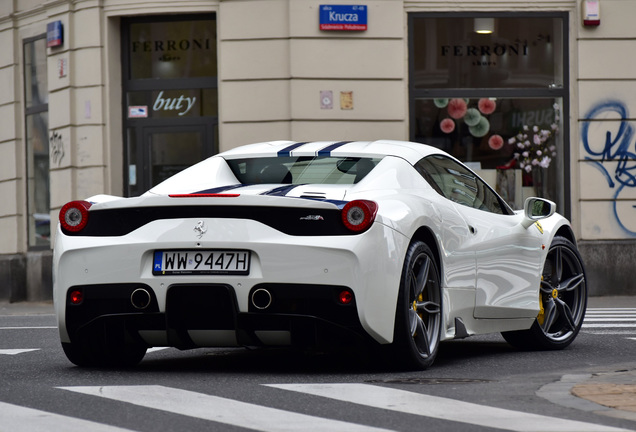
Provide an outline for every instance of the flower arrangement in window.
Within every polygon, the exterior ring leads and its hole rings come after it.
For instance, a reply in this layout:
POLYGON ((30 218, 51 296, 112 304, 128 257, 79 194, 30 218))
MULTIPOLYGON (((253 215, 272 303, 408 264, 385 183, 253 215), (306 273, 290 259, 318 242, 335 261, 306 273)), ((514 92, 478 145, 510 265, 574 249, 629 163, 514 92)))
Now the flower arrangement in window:
MULTIPOLYGON (((468 127, 469 133, 474 137, 481 138, 487 135, 490 131, 490 123, 487 116, 493 113, 496 109, 496 101, 492 98, 482 98, 478 100, 476 107, 469 107, 470 100, 458 98, 451 99, 434 99, 434 103, 437 108, 447 108, 448 117, 443 119, 440 123, 440 127, 443 133, 450 134, 456 129, 456 122, 463 121, 468 127)), ((494 134, 488 138, 488 145, 493 150, 498 150, 502 148, 504 144, 503 138, 498 134, 494 134)))
POLYGON ((547 169, 550 165, 551 161, 557 156, 556 147, 551 138, 558 132, 559 110, 558 104, 554 104, 555 116, 555 122, 548 128, 542 128, 537 125, 530 126, 525 124, 519 133, 508 140, 508 144, 515 146, 514 158, 519 162, 519 168, 528 173, 531 172, 534 167, 538 167, 547 169))

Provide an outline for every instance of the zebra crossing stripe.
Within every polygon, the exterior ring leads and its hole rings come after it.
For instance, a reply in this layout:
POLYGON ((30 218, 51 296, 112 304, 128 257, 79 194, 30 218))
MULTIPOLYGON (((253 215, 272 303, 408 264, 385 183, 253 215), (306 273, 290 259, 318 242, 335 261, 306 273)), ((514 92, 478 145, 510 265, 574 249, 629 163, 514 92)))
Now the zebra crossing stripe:
POLYGON ((582 327, 583 331, 592 334, 634 334, 636 330, 636 308, 587 308, 586 315, 582 327))
POLYGON ((627 430, 583 422, 563 419, 486 406, 462 401, 401 390, 365 384, 270 384, 268 386, 367 406, 416 415, 506 430, 521 432, 615 432, 627 430))
POLYGON ((39 348, 37 349, 0 349, 0 355, 14 355, 28 352, 37 351, 39 350, 39 348))
POLYGON ((4 431, 19 432, 48 431, 81 432, 128 432, 129 430, 85 420, 20 406, 2 402, 0 402, 0 430, 4 431))
POLYGON ((388 432, 388 430, 352 423, 318 417, 272 408, 190 391, 157 385, 145 386, 92 386, 62 387, 58 388, 79 393, 107 398, 140 406, 251 429, 259 431, 276 432, 295 432, 303 430, 315 430, 323 432, 388 432))

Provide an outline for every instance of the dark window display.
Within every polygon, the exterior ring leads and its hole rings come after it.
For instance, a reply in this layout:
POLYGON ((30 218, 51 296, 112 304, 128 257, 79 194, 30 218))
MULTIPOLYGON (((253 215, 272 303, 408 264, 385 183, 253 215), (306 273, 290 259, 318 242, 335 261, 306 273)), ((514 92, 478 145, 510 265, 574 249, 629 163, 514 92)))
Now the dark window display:
POLYGON ((556 199, 558 193, 555 182, 547 183, 548 178, 555 179, 562 170, 563 154, 561 107, 561 99, 497 98, 437 98, 437 99, 415 99, 416 140, 439 148, 451 154, 477 170, 516 170, 521 179, 521 187, 533 187, 532 191, 547 198, 556 199))
POLYGON ((565 182, 568 177, 566 131, 562 113, 568 110, 567 77, 567 56, 566 14, 495 14, 491 16, 480 14, 441 14, 414 14, 410 16, 410 48, 411 140, 439 147, 464 162, 487 180, 513 208, 520 208, 527 196, 539 196, 554 200, 566 216, 565 182))
POLYGON ((151 78, 168 79, 180 78, 213 77, 217 76, 216 31, 216 20, 185 20, 183 21, 149 22, 140 22, 131 24, 129 45, 130 59, 130 79, 147 79, 151 78))
POLYGON ((485 17, 444 17, 430 18, 419 17, 413 19, 413 46, 416 56, 413 60, 414 71, 413 84, 415 88, 545 88, 556 85, 562 85, 562 24, 560 19, 540 17, 507 17, 503 18, 485 17))

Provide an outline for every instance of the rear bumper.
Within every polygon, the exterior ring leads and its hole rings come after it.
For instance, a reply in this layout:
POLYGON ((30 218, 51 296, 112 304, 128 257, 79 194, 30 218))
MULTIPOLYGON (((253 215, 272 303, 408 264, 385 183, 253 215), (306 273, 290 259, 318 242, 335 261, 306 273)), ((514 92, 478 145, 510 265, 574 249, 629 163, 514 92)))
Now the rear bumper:
MULTIPOLYGON (((237 323, 230 331, 239 332, 239 316, 244 313, 279 314, 292 316, 299 315, 340 325, 330 314, 319 314, 310 309, 304 312, 269 310, 262 313, 250 309, 250 296, 256 287, 266 285, 295 287, 298 300, 311 303, 311 293, 305 288, 312 285, 328 287, 331 294, 336 287, 349 287, 356 299, 350 311, 364 332, 380 343, 392 342, 396 306, 402 266, 408 239, 390 227, 376 223, 364 234, 344 236, 289 236, 255 221, 227 219, 204 219, 210 228, 207 238, 200 240, 192 234, 196 219, 154 221, 124 236, 116 237, 97 237, 67 236, 58 228, 54 252, 54 297, 61 341, 70 343, 76 328, 74 312, 68 312, 68 290, 74 287, 96 287, 103 286, 136 288, 144 287, 152 294, 155 313, 165 313, 167 320, 171 319, 169 292, 180 286, 225 286, 232 294, 232 310, 237 323), (246 275, 153 275, 153 254, 162 250, 248 250, 251 254, 250 272, 246 275)), ((109 309, 109 301, 95 301, 101 304, 98 315, 139 314, 139 310, 109 309)), ((152 330, 141 334, 149 345, 170 345, 165 337, 152 330)), ((220 335, 208 343, 209 335, 193 331, 198 346, 212 345, 218 339, 232 340, 230 335, 220 335)), ((275 332, 258 338, 276 343, 275 332)), ((185 311, 184 315, 210 315, 204 310, 199 313, 185 311)), ((243 344, 243 336, 239 335, 236 344, 243 344)), ((187 306, 196 311, 197 304, 187 306)))
POLYGON ((339 346, 370 340, 359 321, 356 309, 355 299, 347 305, 337 304, 337 293, 345 287, 314 285, 265 284, 255 286, 252 290, 265 289, 273 295, 271 305, 262 311, 252 305, 247 312, 239 312, 232 286, 222 284, 174 285, 168 288, 165 311, 160 313, 156 296, 150 287, 142 287, 138 284, 74 286, 69 291, 82 290, 84 300, 78 305, 70 304, 68 294, 65 320, 70 342, 80 344, 97 342, 115 346, 126 340, 149 346, 171 346, 184 349, 219 346, 289 346, 301 348, 339 346), (130 301, 132 293, 139 288, 146 288, 151 295, 149 305, 141 312, 130 301))

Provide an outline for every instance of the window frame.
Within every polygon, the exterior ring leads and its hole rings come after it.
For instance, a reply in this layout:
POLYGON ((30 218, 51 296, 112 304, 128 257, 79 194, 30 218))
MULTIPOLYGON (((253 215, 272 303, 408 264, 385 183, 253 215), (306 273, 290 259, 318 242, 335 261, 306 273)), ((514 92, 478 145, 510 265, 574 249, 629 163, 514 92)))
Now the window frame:
MULTIPOLYGON (((30 159, 35 160, 33 151, 29 147, 30 132, 27 128, 29 121, 29 117, 47 113, 47 138, 46 143, 48 157, 50 151, 48 139, 48 133, 49 129, 48 120, 48 102, 35 105, 27 106, 27 74, 31 70, 27 71, 27 45, 32 44, 38 41, 43 41, 45 49, 45 65, 48 60, 46 52, 46 33, 31 37, 22 40, 22 52, 23 68, 22 72, 24 105, 24 134, 25 156, 25 184, 26 206, 26 218, 27 249, 30 251, 43 250, 49 250, 52 246, 50 234, 48 244, 32 244, 31 241, 32 230, 35 230, 35 225, 31 225, 31 215, 35 213, 32 208, 32 195, 36 194, 36 186, 30 187, 30 180, 31 171, 28 167, 35 164, 30 163, 30 159)), ((48 168, 49 174, 46 191, 48 195, 48 212, 50 215, 50 161, 49 159, 48 168)), ((51 222, 49 219, 49 233, 51 233, 51 222)), ((46 91, 48 94, 48 81, 46 91)))

